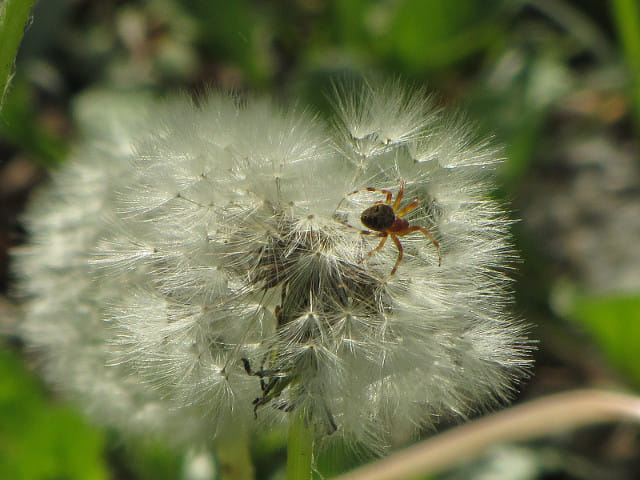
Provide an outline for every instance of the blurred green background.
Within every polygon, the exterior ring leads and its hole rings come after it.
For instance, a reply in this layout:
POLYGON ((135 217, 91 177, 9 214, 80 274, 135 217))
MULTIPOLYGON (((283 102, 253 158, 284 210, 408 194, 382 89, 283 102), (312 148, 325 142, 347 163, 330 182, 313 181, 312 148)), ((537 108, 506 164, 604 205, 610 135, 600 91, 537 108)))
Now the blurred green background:
MULTIPOLYGON (((471 120, 505 146, 500 195, 511 203, 515 217, 521 218, 514 231, 523 259, 517 278, 517 310, 533 325, 532 336, 539 341, 534 376, 523 388, 519 401, 577 387, 601 387, 640 392, 640 87, 640 8, 635 0, 280 0, 40 0, 34 9, 18 55, 15 76, 2 111, 0 136, 0 479, 185 479, 183 455, 151 441, 125 442, 114 433, 92 426, 28 371, 33 359, 13 333, 20 311, 11 295, 7 250, 25 240, 18 218, 31 191, 64 159, 79 130, 72 115, 74 99, 89 90, 150 91, 158 95, 180 90, 197 93, 210 86, 263 92, 325 110, 330 78, 352 72, 398 76, 438 92, 441 103, 465 110, 471 120)), ((494 467, 497 457, 503 465, 527 465, 521 479, 635 479, 640 471, 640 434, 637 427, 616 425, 590 428, 514 448, 494 451, 464 470, 450 473, 447 478, 501 478, 494 467)), ((278 478, 284 459, 284 441, 280 438, 262 438, 251 448, 258 478, 278 478)), ((319 468, 328 476, 357 461, 345 456, 332 464, 322 457, 319 468)))

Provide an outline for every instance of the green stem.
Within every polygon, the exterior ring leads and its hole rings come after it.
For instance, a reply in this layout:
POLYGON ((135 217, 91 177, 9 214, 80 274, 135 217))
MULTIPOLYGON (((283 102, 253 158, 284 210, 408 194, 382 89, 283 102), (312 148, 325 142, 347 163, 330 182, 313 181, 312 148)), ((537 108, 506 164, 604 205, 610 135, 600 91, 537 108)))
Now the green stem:
POLYGON ((34 0, 5 0, 0 11, 0 107, 0 111, 4 104, 4 100, 12 77, 14 64, 18 49, 34 0))
POLYGON ((312 426, 311 426, 303 409, 300 409, 297 413, 289 431, 288 445, 287 450, 287 465, 286 480, 310 480, 312 475, 313 455, 314 440, 315 438, 312 426))
POLYGON ((640 7, 637 0, 612 0, 613 17, 615 22, 631 76, 631 91, 637 130, 640 136, 640 7))

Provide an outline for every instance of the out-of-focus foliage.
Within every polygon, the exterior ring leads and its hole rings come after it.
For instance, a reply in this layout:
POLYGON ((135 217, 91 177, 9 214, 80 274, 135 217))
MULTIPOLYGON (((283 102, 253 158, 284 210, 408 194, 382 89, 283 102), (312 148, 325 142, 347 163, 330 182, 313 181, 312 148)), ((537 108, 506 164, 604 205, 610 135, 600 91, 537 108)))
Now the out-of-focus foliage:
POLYGON ((20 480, 25 479, 50 479, 59 478, 83 480, 103 480, 110 477, 103 457, 104 451, 104 438, 99 432, 87 425, 80 415, 71 409, 51 405, 33 379, 15 357, 7 351, 0 350, 0 478, 20 480))
POLYGON ((182 452, 178 452, 169 448, 165 445, 154 442, 140 441, 136 442, 119 443, 110 453, 110 456, 114 458, 114 463, 126 469, 111 476, 118 478, 127 476, 142 480, 174 480, 181 478, 180 475, 182 467, 182 452))
POLYGON ((38 115, 33 110, 34 106, 30 97, 31 93, 27 83, 19 76, 15 82, 2 111, 2 123, 0 127, 0 132, 21 148, 30 153, 34 158, 45 166, 52 166, 64 160, 67 147, 66 142, 55 134, 54 128, 46 123, 48 119, 38 115))
POLYGON ((446 0, 408 0, 397 2, 371 2, 367 0, 344 1, 334 0, 330 2, 333 15, 334 40, 364 58, 382 63, 410 74, 429 72, 450 67, 458 62, 505 40, 507 25, 504 21, 517 3, 494 0, 483 2, 472 0, 461 0, 454 2, 446 0))
POLYGON ((635 295, 627 296, 622 295, 591 297, 577 295, 569 307, 568 316, 579 323, 590 334, 613 367, 627 376, 637 388, 640 387, 640 362, 638 358, 640 354, 640 296, 635 295))
POLYGON ((518 181, 528 170, 553 105, 575 88, 576 80, 568 65, 571 49, 566 45, 567 41, 554 31, 550 30, 534 38, 516 35, 511 42, 487 68, 468 100, 468 109, 481 121, 483 126, 497 134, 504 143, 508 160, 504 168, 505 181, 513 183, 518 181))

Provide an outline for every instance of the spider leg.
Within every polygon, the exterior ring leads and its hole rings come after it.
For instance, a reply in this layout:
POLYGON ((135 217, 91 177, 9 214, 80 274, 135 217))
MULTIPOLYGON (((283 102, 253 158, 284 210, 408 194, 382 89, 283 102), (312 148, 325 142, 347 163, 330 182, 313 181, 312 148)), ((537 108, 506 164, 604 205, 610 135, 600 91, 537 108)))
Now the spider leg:
MULTIPOLYGON (((378 235, 382 237, 382 239, 377 247, 368 253, 362 260, 363 262, 368 258, 374 254, 382 249, 386 242, 388 238, 388 234, 386 233, 379 233, 378 235)), ((374 233, 372 232, 367 232, 370 233, 374 233)), ((367 231, 362 231, 365 232, 367 231)))
POLYGON ((394 275, 397 270, 400 263, 403 257, 403 248, 399 239, 397 235, 396 234, 392 234, 390 235, 396 246, 398 250, 398 257, 394 266, 390 274, 390 276, 394 275))
POLYGON ((396 217, 401 217, 403 216, 407 213, 415 209, 419 204, 419 200, 414 200, 412 203, 406 206, 400 210, 396 212, 396 217))
POLYGON ((438 252, 439 260, 439 266, 441 266, 441 252, 439 243, 430 233, 426 228, 417 226, 413 226, 408 228, 402 232, 398 234, 403 236, 413 232, 418 231, 422 232, 431 242, 436 248, 438 252))
POLYGON ((388 205, 390 204, 393 196, 393 194, 390 190, 382 189, 378 189, 371 187, 366 187, 350 192, 347 196, 353 195, 362 191, 378 192, 386 195, 386 199, 385 199, 384 203, 388 205))
POLYGON ((363 230, 357 227, 355 227, 345 222, 338 220, 338 222, 345 226, 355 230, 362 234, 373 235, 378 236, 382 236, 380 232, 365 230, 363 230))
MULTIPOLYGON (((393 208, 394 212, 397 210, 404 195, 405 183, 406 182, 402 181, 398 192, 392 208, 393 208)), ((389 204, 389 202, 386 203, 389 204)))

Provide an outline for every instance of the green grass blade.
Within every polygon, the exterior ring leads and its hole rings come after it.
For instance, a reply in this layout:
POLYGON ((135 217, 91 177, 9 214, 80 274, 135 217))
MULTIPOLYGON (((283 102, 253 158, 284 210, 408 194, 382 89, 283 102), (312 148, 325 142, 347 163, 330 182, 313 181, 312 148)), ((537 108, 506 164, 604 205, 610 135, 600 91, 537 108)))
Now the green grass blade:
POLYGON ((4 100, 12 77, 15 59, 34 0, 6 0, 1 4, 0 18, 0 111, 4 104, 4 100))
POLYGON ((636 131, 640 137, 640 5, 637 0, 613 0, 612 5, 613 17, 618 34, 624 53, 631 77, 631 92, 636 124, 636 131))

